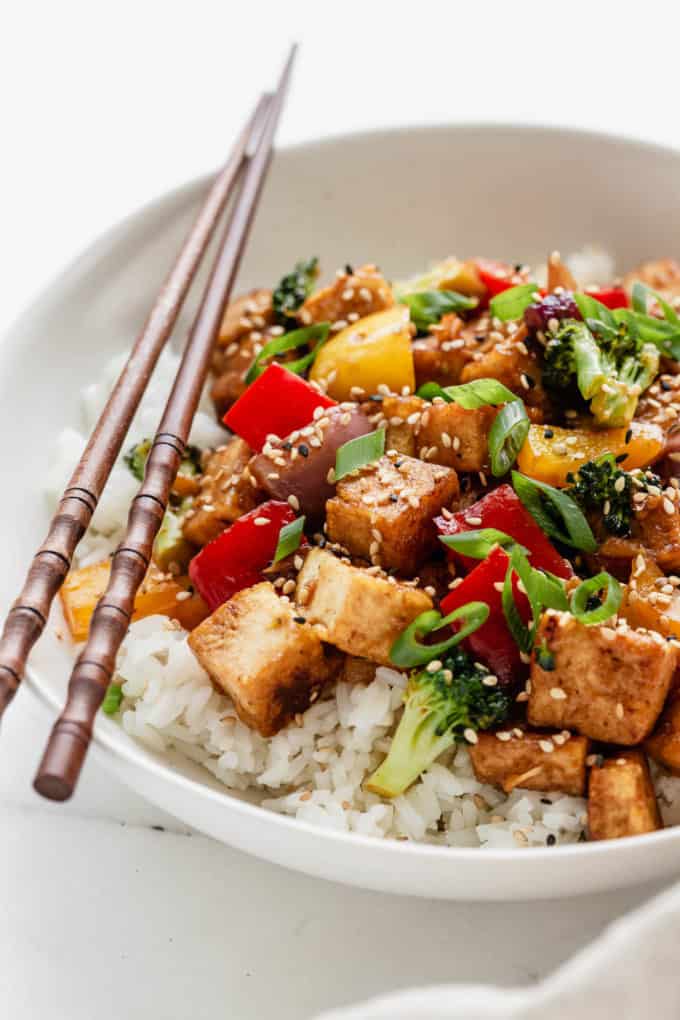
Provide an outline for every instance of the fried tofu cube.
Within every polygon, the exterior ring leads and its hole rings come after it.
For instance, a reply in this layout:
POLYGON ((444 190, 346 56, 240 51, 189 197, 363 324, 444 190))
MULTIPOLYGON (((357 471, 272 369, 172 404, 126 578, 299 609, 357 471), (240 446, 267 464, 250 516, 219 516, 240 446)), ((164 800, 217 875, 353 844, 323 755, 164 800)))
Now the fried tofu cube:
POLYGON ((478 732, 477 742, 468 748, 476 777, 480 782, 501 787, 508 794, 517 787, 533 790, 560 791, 570 795, 583 796, 586 783, 586 759, 589 749, 589 738, 561 733, 539 732, 522 729, 513 729, 494 732, 478 732))
POLYGON ((337 483, 336 495, 326 503, 327 536, 349 550, 352 555, 411 577, 436 546, 435 516, 458 496, 459 486, 456 471, 400 455, 385 455, 376 462, 367 466, 357 475, 346 476, 337 483))
POLYGON ((605 760, 601 766, 592 768, 590 773, 588 803, 588 831, 591 840, 613 839, 642 834, 663 828, 647 761, 643 753, 637 750, 623 751, 616 757, 605 760))
POLYGON ((316 291, 306 299, 298 312, 298 319, 304 326, 313 323, 347 321, 348 314, 362 318, 390 307, 395 303, 391 288, 374 265, 367 264, 350 273, 345 273, 336 277, 332 284, 316 291))
POLYGON ((468 410, 455 403, 442 403, 436 402, 425 410, 420 419, 417 438, 418 455, 428 461, 452 467, 458 471, 471 472, 486 470, 489 464, 488 435, 499 409, 488 406, 468 410))
POLYGON ((218 346, 224 348, 240 340, 253 329, 261 329, 274 321, 274 317, 271 290, 262 288, 252 290, 230 302, 225 311, 219 333, 218 346))
POLYGON ((670 487, 667 494, 649 496, 645 502, 635 513, 632 525, 632 537, 639 542, 650 553, 662 570, 673 573, 680 571, 680 514, 678 510, 677 491, 670 487))
POLYGON ((474 324, 466 326, 458 315, 452 313, 444 315, 440 322, 430 327, 430 335, 413 340, 412 347, 417 387, 428 382, 436 382, 443 386, 459 383, 463 368, 473 357, 479 348, 479 343, 475 338, 477 334, 474 324))
POLYGON ((259 486, 252 486, 248 465, 252 452, 244 440, 234 437, 211 454, 207 461, 200 482, 200 490, 191 509, 185 516, 182 529, 185 538, 197 545, 203 546, 216 537, 231 523, 257 506, 265 497, 259 486))
POLYGON ((554 669, 544 670, 534 652, 531 665, 528 719, 531 725, 573 729, 595 740, 627 746, 639 744, 650 734, 662 709, 672 681, 677 659, 676 650, 658 635, 628 628, 615 630, 605 625, 584 626, 569 613, 547 611, 541 618, 535 644, 552 654, 554 669))
POLYGON ((645 742, 644 746, 645 750, 650 757, 674 772, 680 774, 680 695, 676 692, 669 700, 651 735, 645 742))
POLYGON ((523 339, 526 334, 518 331, 511 341, 507 339, 488 347, 464 367, 461 374, 461 382, 466 383, 476 379, 487 378, 496 379, 522 398, 526 405, 536 408, 549 409, 549 401, 541 383, 541 369, 537 358, 527 350, 523 339))
POLYGON ((321 639, 335 646, 350 655, 368 659, 377 664, 390 665, 390 651, 396 638, 418 615, 432 608, 432 601, 423 591, 373 574, 338 559, 326 550, 314 549, 309 554, 298 576, 296 599, 300 613, 315 627, 321 639))
POLYGON ((419 422, 422 412, 427 405, 425 401, 415 396, 401 396, 391 395, 385 397, 382 402, 382 411, 386 433, 385 442, 385 448, 413 458, 416 454, 416 427, 419 422))
POLYGON ((322 685, 329 678, 329 664, 321 641, 313 628, 299 619, 291 603, 279 597, 271 583, 262 582, 233 596, 190 634, 189 643, 198 660, 217 686, 233 699, 238 714, 242 721, 266 737, 272 736, 297 714, 307 709, 322 685))

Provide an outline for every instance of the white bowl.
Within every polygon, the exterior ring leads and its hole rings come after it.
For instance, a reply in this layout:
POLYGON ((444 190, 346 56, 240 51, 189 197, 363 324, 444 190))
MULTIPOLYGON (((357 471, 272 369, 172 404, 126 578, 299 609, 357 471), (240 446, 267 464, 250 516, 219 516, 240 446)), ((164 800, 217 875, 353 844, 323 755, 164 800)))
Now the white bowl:
MULTIPOLYGON (((596 241, 612 252, 621 268, 655 255, 676 254, 680 228, 680 153, 632 141, 574 131, 504 126, 449 126, 352 135, 301 145, 277 153, 238 286, 271 283, 299 257, 318 254, 327 273, 346 262, 376 261, 390 277, 410 273, 447 254, 484 254, 513 261, 538 259, 556 247, 566 252, 596 241)), ((373 839, 320 829, 264 810, 227 792, 206 771, 177 757, 156 755, 131 740, 114 722, 102 717, 96 726, 95 753, 130 786, 178 818, 224 842, 285 866, 354 885, 405 894, 458 899, 525 899, 587 893, 658 878, 680 871, 680 828, 620 841, 517 851, 454 849, 373 839)), ((54 435, 67 424, 78 424, 78 390, 97 376, 99 366, 131 342, 180 243, 206 184, 198 180, 146 207, 106 234, 44 292, 0 345, 0 429, 6 441, 3 452, 5 491, 0 510, 6 557, 0 584, 3 606, 16 594, 30 557, 42 537, 49 515, 40 490, 54 435)), ((48 626, 19 697, 36 696, 56 712, 63 699, 71 653, 48 626)), ((194 302, 190 304, 176 334, 182 339, 194 302)))

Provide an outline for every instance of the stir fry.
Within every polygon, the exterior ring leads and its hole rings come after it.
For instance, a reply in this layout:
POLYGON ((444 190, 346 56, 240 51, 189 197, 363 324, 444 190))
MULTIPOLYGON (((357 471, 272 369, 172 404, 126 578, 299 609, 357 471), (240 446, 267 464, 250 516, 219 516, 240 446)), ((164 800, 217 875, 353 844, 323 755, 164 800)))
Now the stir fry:
MULTIPOLYGON (((229 305, 213 355, 211 397, 225 429, 223 446, 186 452, 154 551, 154 560, 135 604, 135 618, 161 613, 191 633, 188 644, 216 687, 231 696, 242 722, 271 738, 341 681, 369 683, 379 665, 405 673, 404 707, 383 762, 365 781, 365 788, 383 798, 398 797, 455 745, 467 746, 477 779, 509 793, 517 788, 588 797, 588 838, 617 838, 661 827, 649 761, 672 771, 680 768, 680 705, 675 678, 680 640, 680 264, 659 260, 597 287, 581 287, 555 252, 542 285, 524 265, 448 258, 417 278, 391 284, 374 265, 344 266, 323 286, 317 258, 302 260, 271 289, 255 289, 229 305)), ((73 640, 82 641, 110 568, 107 561, 72 571, 61 593, 73 640)), ((125 462, 136 478, 143 478, 148 442, 129 449, 125 462)), ((103 709, 115 715, 123 697, 113 684, 103 709)))

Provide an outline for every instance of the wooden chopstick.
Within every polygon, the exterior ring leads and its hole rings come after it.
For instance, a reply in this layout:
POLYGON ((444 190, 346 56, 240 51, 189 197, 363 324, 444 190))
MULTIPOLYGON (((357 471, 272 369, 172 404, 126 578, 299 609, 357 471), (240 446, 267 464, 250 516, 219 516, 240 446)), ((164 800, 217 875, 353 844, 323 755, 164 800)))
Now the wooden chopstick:
POLYGON ((8 613, 0 640, 0 717, 13 698, 21 682, 30 651, 44 629, 51 605, 69 570, 74 552, 88 526, 157 360, 173 329, 188 291, 246 159, 249 144, 264 122, 271 100, 271 96, 262 96, 237 140, 229 159, 217 176, 170 272, 91 435, 84 452, 63 494, 44 541, 32 561, 22 591, 8 613))
POLYGON ((93 614, 88 639, 71 674, 66 705, 51 732, 34 784, 36 791, 50 799, 63 801, 72 795, 92 736, 94 720, 114 671, 117 652, 127 632, 136 593, 148 570, 154 540, 164 515, 170 490, 185 448, 194 414, 207 376, 212 350, 241 258, 270 160, 274 134, 281 112, 295 54, 295 46, 290 53, 256 145, 242 178, 239 192, 230 213, 222 245, 189 336, 176 377, 147 460, 144 479, 130 509, 125 537, 113 557, 108 586, 93 614))

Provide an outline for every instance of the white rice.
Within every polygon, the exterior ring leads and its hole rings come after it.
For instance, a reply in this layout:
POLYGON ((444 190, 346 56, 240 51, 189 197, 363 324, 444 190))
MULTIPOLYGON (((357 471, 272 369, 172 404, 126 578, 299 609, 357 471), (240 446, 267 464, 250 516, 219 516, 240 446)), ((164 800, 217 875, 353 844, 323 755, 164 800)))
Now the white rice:
MULTIPOLYGON (((404 675, 381 666, 370 685, 337 684, 293 723, 269 740, 240 722, 230 698, 217 693, 187 644, 187 633, 167 617, 155 616, 133 623, 119 654, 116 681, 123 684, 122 725, 128 734, 158 752, 174 748, 210 771, 226 787, 255 797, 263 807, 323 826, 381 838, 407 839, 460 847, 518 848, 573 843, 584 837, 587 804, 583 798, 517 789, 509 796, 475 779, 467 749, 458 745, 431 766, 407 793, 389 802, 363 790, 363 781, 383 760, 401 710, 404 675)), ((96 562, 108 556, 120 539, 137 483, 121 459, 113 471, 90 528, 79 549, 79 565, 96 562)), ((56 501, 85 445, 86 438, 125 360, 122 354, 105 366, 101 380, 83 391, 83 431, 66 428, 58 438, 46 486, 52 504, 56 501)), ((162 356, 144 400, 127 436, 125 448, 153 434, 178 364, 178 356, 167 350, 162 356)), ((590 248, 569 258, 569 264, 581 283, 601 282, 614 275, 610 256, 590 248)), ((680 824, 680 781, 655 767, 655 783, 665 824, 680 824)), ((216 424, 209 401, 204 400, 194 422, 190 441, 203 448, 223 442, 225 432, 216 424)))

